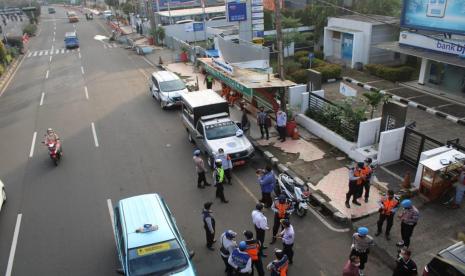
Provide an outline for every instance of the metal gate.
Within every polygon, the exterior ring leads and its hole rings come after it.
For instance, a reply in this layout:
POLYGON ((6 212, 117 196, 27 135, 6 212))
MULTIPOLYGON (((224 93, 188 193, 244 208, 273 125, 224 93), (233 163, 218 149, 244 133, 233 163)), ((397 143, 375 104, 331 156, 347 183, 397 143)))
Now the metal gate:
POLYGON ((444 144, 413 129, 406 126, 401 153, 401 159, 410 164, 416 167, 420 160, 421 153, 425 151, 444 146, 444 144))

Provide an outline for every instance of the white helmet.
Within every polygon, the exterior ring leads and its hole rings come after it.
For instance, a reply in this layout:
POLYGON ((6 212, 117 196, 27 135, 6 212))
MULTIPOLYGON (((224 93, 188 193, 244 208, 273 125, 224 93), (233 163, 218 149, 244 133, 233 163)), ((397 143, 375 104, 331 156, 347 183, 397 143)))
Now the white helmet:
POLYGON ((47 131, 47 133, 53 132, 53 129, 52 128, 48 128, 47 131))

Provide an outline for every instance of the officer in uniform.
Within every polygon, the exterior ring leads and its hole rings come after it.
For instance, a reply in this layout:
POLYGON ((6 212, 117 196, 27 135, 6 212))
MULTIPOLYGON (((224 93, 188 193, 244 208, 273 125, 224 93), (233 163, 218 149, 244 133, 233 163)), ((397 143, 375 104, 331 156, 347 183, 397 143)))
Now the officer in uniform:
POLYGON ((281 219, 288 219, 290 214, 293 212, 293 208, 292 203, 288 201, 285 195, 281 194, 278 198, 276 198, 271 207, 274 213, 273 234, 272 240, 270 244, 274 244, 276 241, 276 236, 280 227, 280 223, 281 219))
POLYGON ((399 216, 401 223, 401 232, 402 242, 397 243, 399 246, 402 245, 408 248, 410 244, 410 239, 413 233, 414 228, 418 222, 419 216, 419 212, 417 208, 413 206, 411 200, 406 199, 401 202, 403 209, 399 216))
POLYGON ((352 239, 352 243, 350 256, 358 256, 360 259, 360 275, 363 275, 363 270, 367 261, 368 256, 370 248, 374 245, 373 239, 372 237, 368 235, 368 228, 364 227, 359 227, 356 233, 353 234, 352 239))
POLYGON ((233 268, 236 273, 231 275, 240 276, 247 276, 251 275, 252 271, 252 260, 248 253, 246 252, 247 246, 246 242, 242 240, 239 244, 239 247, 234 250, 230 256, 228 260, 228 262, 233 268))
POLYGON ((232 162, 230 156, 224 153, 224 150, 221 148, 219 148, 217 157, 216 158, 221 160, 222 161, 222 165, 225 175, 226 178, 228 182, 228 184, 231 184, 232 177, 231 172, 233 165, 232 167, 232 162))
POLYGON ((275 257, 277 258, 267 265, 267 269, 271 272, 271 276, 287 276, 288 264, 289 266, 287 254, 286 256, 281 249, 276 249, 275 252, 275 257))
POLYGON ((267 217, 264 215, 262 211, 264 207, 263 203, 257 203, 256 208, 252 213, 252 220, 255 228, 257 241, 258 240, 260 242, 261 246, 261 250, 260 254, 264 257, 267 255, 263 254, 263 249, 264 249, 268 248, 264 246, 265 235, 265 231, 269 229, 267 221, 267 217))
POLYGON ((213 178, 215 182, 216 192, 216 197, 221 199, 221 202, 226 203, 230 202, 229 201, 225 199, 224 192, 224 187, 223 185, 225 177, 225 173, 222 167, 222 160, 220 159, 216 159, 215 162, 215 169, 213 172, 213 178))
POLYGON ((369 195, 371 183, 371 180, 373 173, 372 159, 371 158, 367 158, 366 157, 365 162, 363 169, 363 174, 365 177, 364 181, 363 182, 364 192, 365 190, 364 197, 366 203, 367 203, 369 199, 369 195))
POLYGON ((222 258, 225 265, 225 271, 228 275, 232 275, 233 271, 232 267, 229 264, 228 260, 233 251, 237 248, 237 244, 236 243, 235 238, 237 234, 233 231, 232 230, 228 230, 222 234, 220 238, 220 252, 221 258, 222 258))
POLYGON ((387 196, 380 200, 379 219, 377 223, 377 231, 374 236, 378 236, 381 234, 384 221, 387 220, 386 230, 385 235, 387 240, 390 240, 390 231, 392 227, 393 223, 394 216, 399 204, 397 200, 394 197, 394 191, 392 190, 388 190, 388 192, 387 196))
POLYGON ((212 202, 207 202, 204 204, 204 208, 202 212, 202 216, 204 225, 204 227, 206 234, 206 245, 208 249, 213 251, 214 249, 212 246, 214 242, 215 228, 215 220, 213 216, 210 214, 212 213, 211 208, 212 202))
POLYGON ((346 199, 345 204, 347 208, 351 208, 349 202, 351 197, 353 197, 352 202, 356 205, 360 206, 361 205, 357 200, 362 191, 361 191, 364 178, 363 179, 362 169, 364 165, 364 163, 363 162, 359 162, 355 167, 350 169, 349 172, 349 190, 347 194, 346 195, 346 199))
POLYGON ((293 251, 293 247, 295 236, 294 228, 293 227, 288 219, 283 219, 282 218, 281 223, 284 229, 279 235, 280 238, 282 238, 283 246, 283 253, 287 255, 289 260, 289 264, 293 264, 293 257, 294 253, 293 251))
MULTIPOLYGON (((253 238, 253 234, 251 231, 247 230, 243 233, 246 238, 246 242, 245 240, 247 246, 246 251, 248 253, 252 260, 252 264, 256 269, 259 276, 265 276, 264 272, 263 265, 260 253, 261 251, 261 245, 259 241, 254 239, 253 238)), ((252 271, 252 276, 253 274, 253 269, 252 271)))

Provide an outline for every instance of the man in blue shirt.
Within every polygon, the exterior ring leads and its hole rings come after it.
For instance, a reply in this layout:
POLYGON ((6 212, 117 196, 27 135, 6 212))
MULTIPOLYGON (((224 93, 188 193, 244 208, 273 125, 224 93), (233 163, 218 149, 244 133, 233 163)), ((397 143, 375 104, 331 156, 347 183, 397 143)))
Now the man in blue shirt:
POLYGON ((258 172, 259 182, 261 189, 262 195, 262 199, 259 201, 262 202, 266 208, 270 208, 272 204, 271 192, 273 191, 276 184, 276 179, 272 170, 272 168, 270 164, 266 165, 265 170, 261 170, 258 172))
POLYGON ((277 128, 279 133, 279 137, 282 143, 283 142, 286 140, 286 131, 287 117, 286 113, 281 110, 278 110, 277 115, 277 128))

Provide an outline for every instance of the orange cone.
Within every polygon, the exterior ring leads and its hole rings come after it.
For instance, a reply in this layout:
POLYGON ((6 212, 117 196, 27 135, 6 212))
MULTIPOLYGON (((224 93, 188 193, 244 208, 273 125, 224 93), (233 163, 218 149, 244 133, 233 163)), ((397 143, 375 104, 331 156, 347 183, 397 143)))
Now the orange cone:
POLYGON ((298 140, 299 138, 299 134, 297 126, 296 128, 295 126, 294 131, 292 137, 293 140, 298 140))

